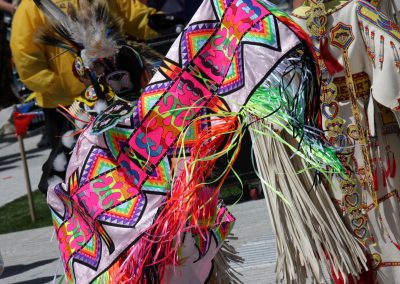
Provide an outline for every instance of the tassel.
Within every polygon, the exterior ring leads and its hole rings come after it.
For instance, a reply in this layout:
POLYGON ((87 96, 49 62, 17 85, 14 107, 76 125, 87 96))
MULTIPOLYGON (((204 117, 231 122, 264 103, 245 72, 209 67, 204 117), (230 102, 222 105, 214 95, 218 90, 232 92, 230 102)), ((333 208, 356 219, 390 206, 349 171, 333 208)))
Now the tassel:
POLYGON ((396 173, 396 162, 394 154, 392 152, 392 157, 393 161, 391 170, 390 175, 391 178, 394 178, 396 173))
POLYGON ((391 175, 391 166, 389 154, 388 152, 387 157, 387 167, 385 175, 386 179, 387 178, 391 175))
POLYGON ((375 66, 375 60, 376 56, 375 45, 375 32, 373 31, 371 31, 371 58, 374 68, 375 66))
POLYGON ((396 173, 396 162, 394 154, 392 152, 391 155, 392 156, 390 159, 390 153, 388 153, 387 156, 387 163, 386 178, 390 178, 388 177, 394 178, 396 173), (392 158, 393 162, 391 163, 390 161, 392 158))
POLYGON ((396 243, 392 240, 391 239, 391 243, 399 250, 400 250, 400 245, 396 243))
POLYGON ((378 191, 378 177, 377 168, 375 168, 373 172, 373 179, 374 187, 375 191, 378 191))
POLYGON ((400 59, 399 54, 395 45, 393 41, 390 41, 390 45, 393 52, 394 59, 395 61, 395 65, 397 69, 397 72, 400 72, 400 59))
POLYGON ((381 35, 380 38, 380 50, 379 57, 380 69, 381 71, 383 67, 384 57, 384 43, 385 39, 383 35, 381 35))
POLYGON ((320 54, 330 75, 333 75, 344 70, 344 68, 330 52, 328 48, 327 40, 328 39, 324 37, 320 39, 320 54))
POLYGON ((387 183, 386 178, 387 178, 385 172, 384 168, 383 170, 382 168, 382 173, 383 185, 385 189, 387 187, 387 183))
POLYGON ((240 129, 240 122, 236 115, 218 118, 209 118, 210 126, 202 131, 191 151, 190 159, 186 163, 185 169, 174 178, 171 192, 153 223, 142 238, 142 243, 139 250, 133 252, 125 259, 125 263, 119 273, 124 276, 134 270, 131 283, 158 283, 158 277, 163 275, 167 265, 178 265, 181 260, 179 256, 180 248, 183 242, 183 238, 186 233, 196 232, 204 239, 201 233, 211 227, 216 225, 216 213, 215 208, 222 208, 222 206, 217 206, 220 187, 226 178, 239 150, 239 146, 236 146, 227 170, 220 176, 216 187, 205 186, 213 171, 218 158, 228 152, 233 145, 240 144, 236 139, 237 129, 240 129))
POLYGON ((371 48, 369 34, 369 28, 367 25, 365 28, 365 39, 367 47, 367 52, 369 57, 372 59, 371 54, 371 48))

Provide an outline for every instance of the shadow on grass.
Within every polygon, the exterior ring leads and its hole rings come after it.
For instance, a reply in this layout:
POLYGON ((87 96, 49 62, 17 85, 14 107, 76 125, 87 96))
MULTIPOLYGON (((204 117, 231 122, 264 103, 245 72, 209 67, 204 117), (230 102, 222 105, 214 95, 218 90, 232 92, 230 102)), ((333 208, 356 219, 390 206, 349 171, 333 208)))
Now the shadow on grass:
POLYGON ((2 234, 31 229, 44 227, 52 225, 51 216, 49 209, 46 203, 45 196, 38 190, 33 192, 33 197, 37 220, 34 224, 32 221, 30 216, 28 203, 27 196, 24 196, 17 199, 0 207, 0 224, 2 224, 0 227, 0 234, 2 234))
MULTIPOLYGON (((58 259, 56 258, 52 259, 38 261, 30 264, 22 265, 6 266, 3 273, 0 278, 5 278, 18 275, 23 273, 29 270, 48 264, 58 259)), ((33 282, 28 282, 31 283, 33 282)), ((43 283, 45 282, 40 282, 43 283)))

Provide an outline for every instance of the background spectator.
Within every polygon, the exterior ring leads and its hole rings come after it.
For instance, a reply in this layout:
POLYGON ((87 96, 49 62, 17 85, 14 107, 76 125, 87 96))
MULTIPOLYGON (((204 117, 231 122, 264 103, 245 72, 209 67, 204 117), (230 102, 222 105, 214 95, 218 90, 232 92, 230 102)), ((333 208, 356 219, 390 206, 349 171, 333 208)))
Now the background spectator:
POLYGON ((147 5, 155 8, 156 9, 179 18, 185 21, 185 22, 189 22, 192 17, 202 2, 202 0, 189 0, 191 1, 183 0, 147 0, 147 5))
POLYGON ((11 76, 12 72, 11 65, 11 54, 7 37, 7 23, 5 22, 6 14, 12 15, 16 8, 16 6, 4 0, 0 0, 0 109, 7 107, 13 104, 18 102, 11 89, 11 84, 12 80, 11 76))
MULTIPOLYGON (((14 61, 21 80, 36 96, 37 104, 42 107, 45 115, 46 135, 52 149, 48 160, 43 167, 44 177, 53 167, 52 158, 55 154, 61 138, 72 126, 65 117, 56 111, 59 105, 68 106, 72 104, 75 98, 83 92, 84 86, 75 76, 72 71, 73 67, 74 57, 71 53, 56 47, 41 45, 34 40, 39 28, 45 25, 47 20, 32 0, 22 0, 16 11, 12 24, 11 47, 14 61)), ((159 34, 147 25, 149 16, 158 13, 154 8, 150 8, 139 1, 133 0, 117 0, 108 2, 110 9, 124 19, 124 30, 130 35, 142 40, 159 34)), ((66 13, 69 4, 78 7, 78 0, 55 0, 54 3, 66 13)), ((39 189, 47 191, 47 184, 40 184, 39 189)), ((46 177, 41 179, 47 181, 46 177)))

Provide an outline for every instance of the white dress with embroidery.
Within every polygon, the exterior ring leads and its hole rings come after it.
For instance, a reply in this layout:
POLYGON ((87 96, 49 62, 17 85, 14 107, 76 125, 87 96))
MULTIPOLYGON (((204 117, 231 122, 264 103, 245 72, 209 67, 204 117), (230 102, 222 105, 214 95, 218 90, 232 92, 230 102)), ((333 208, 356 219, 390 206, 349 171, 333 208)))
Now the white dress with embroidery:
MULTIPOLYGON (((370 260, 370 268, 377 272, 376 276, 379 283, 398 283, 400 276, 400 211, 399 202, 400 176, 400 132, 393 114, 399 118, 400 78, 399 70, 400 58, 400 28, 392 23, 367 2, 361 1, 342 2, 333 9, 327 11, 326 33, 329 52, 336 58, 342 66, 348 67, 351 71, 357 95, 357 100, 363 126, 367 133, 368 151, 372 167, 371 172, 374 178, 374 187, 377 193, 378 209, 374 204, 374 200, 366 182, 365 162, 362 153, 356 124, 346 83, 344 70, 330 77, 338 90, 330 92, 332 84, 328 86, 321 98, 321 109, 325 133, 330 142, 339 147, 339 155, 352 174, 353 184, 343 181, 338 177, 333 177, 334 182, 332 196, 348 222, 349 227, 355 236, 365 247, 366 253, 370 260), (345 62, 342 50, 332 44, 332 32, 339 37, 347 30, 353 32, 354 38, 348 48, 348 62, 345 62)), ((293 12, 293 19, 307 32, 307 18, 306 13, 311 7, 302 6, 293 12)), ((313 40, 317 54, 319 54, 320 38, 314 36, 313 40)))

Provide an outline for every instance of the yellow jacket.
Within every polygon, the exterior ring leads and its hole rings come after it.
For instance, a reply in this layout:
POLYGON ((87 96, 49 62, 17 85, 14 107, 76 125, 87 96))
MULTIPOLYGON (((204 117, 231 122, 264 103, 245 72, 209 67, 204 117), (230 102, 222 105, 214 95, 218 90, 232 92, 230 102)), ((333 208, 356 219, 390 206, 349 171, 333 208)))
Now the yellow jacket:
MULTIPOLYGON (((74 57, 71 53, 56 47, 42 45, 35 42, 34 39, 36 32, 39 27, 44 25, 46 21, 45 17, 36 6, 32 0, 22 0, 13 18, 11 39, 10 43, 14 62, 21 80, 25 85, 35 93, 38 105, 47 108, 56 108, 59 104, 67 106, 71 104, 76 96, 80 95, 84 88, 83 84, 75 77, 72 70, 73 66, 74 57)), ((140 39, 148 38, 158 34, 147 26, 147 17, 152 14, 156 13, 156 10, 149 8, 137 0, 114 0, 116 1, 109 1, 110 9, 122 17, 125 21, 124 27, 127 33, 140 39)), ((67 5, 70 1, 76 8, 78 0, 54 0, 53 2, 66 12, 67 5)))
POLYGON ((158 35, 158 33, 150 28, 147 23, 148 23, 148 17, 153 14, 157 13, 157 10, 149 7, 144 4, 139 0, 112 0, 107 2, 112 11, 119 16, 124 19, 124 31, 128 34, 140 40, 148 39, 154 37, 158 35))

